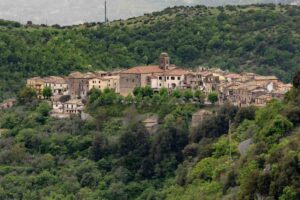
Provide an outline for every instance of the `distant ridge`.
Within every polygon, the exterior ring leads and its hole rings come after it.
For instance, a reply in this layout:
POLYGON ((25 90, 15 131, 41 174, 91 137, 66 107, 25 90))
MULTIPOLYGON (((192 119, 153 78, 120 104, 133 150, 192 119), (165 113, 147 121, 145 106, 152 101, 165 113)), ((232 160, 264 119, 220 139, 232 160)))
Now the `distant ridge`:
POLYGON ((300 0, 293 0, 295 1, 291 2, 291 5, 295 5, 299 6, 300 4, 300 0))
MULTIPOLYGON (((0 1, 0 18, 10 20, 26 23, 27 21, 31 21, 35 24, 47 24, 51 25, 55 24, 66 25, 80 24, 93 21, 96 22, 104 22, 104 0, 78 0, 74 1, 66 0, 54 0, 50 1, 46 0, 15 0, 13 1, 0 1)), ((222 0, 125 0, 108 0, 108 20, 125 19, 164 9, 164 8, 176 6, 193 6, 197 5, 214 6, 235 5, 258 4, 280 3, 283 4, 299 4, 299 0, 222 0)))

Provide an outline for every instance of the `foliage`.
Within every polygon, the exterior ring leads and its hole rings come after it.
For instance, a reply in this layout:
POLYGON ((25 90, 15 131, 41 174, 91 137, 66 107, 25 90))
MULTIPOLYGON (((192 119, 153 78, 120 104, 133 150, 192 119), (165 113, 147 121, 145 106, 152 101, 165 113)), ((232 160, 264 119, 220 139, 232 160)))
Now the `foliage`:
POLYGON ((295 88, 300 89, 300 72, 299 72, 294 76, 293 81, 293 85, 295 88))
POLYGON ((37 94, 35 90, 31 88, 27 87, 24 87, 18 94, 18 102, 22 104, 29 103, 30 103, 35 100, 36 100, 37 96, 37 94))
POLYGON ((42 92, 43 97, 47 99, 51 99, 50 98, 53 94, 52 95, 52 91, 50 87, 45 87, 42 92))
POLYGON ((211 8, 202 6, 169 8, 163 11, 125 20, 111 22, 110 26, 95 23, 85 24, 79 26, 63 27, 58 26, 48 27, 34 25, 30 27, 14 22, 1 21, 0 48, 1 53, 0 60, 0 101, 16 94, 25 82, 25 78, 34 76, 65 75, 74 70, 86 71, 102 69, 107 70, 115 68, 126 68, 142 64, 156 64, 158 55, 163 51, 168 52, 176 66, 195 67, 201 65, 210 67, 215 66, 233 71, 243 71, 244 69, 264 75, 273 74, 286 82, 292 80, 292 74, 299 70, 299 34, 298 18, 300 8, 284 5, 252 5, 246 6, 211 8))
POLYGON ((218 93, 214 92, 212 92, 208 94, 208 101, 209 101, 213 104, 214 104, 218 101, 219 97, 218 99, 218 93))

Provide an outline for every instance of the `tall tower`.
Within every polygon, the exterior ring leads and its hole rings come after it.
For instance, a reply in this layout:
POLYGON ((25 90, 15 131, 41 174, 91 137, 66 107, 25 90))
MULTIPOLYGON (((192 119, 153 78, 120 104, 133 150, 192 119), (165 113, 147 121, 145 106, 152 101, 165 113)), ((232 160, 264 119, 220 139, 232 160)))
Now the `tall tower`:
POLYGON ((105 24, 106 24, 108 20, 107 19, 107 1, 105 0, 105 24))
POLYGON ((160 62, 159 67, 164 70, 168 70, 170 65, 170 58, 168 54, 168 53, 163 52, 162 54, 161 52, 160 58, 160 62))

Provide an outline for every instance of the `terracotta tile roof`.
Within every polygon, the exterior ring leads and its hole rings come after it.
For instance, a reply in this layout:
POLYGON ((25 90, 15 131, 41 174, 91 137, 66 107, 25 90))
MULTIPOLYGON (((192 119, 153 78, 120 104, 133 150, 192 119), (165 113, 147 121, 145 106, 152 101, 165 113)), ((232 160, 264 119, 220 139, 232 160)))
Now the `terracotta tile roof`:
POLYGON ((184 75, 188 73, 188 71, 183 69, 177 68, 175 69, 166 71, 165 75, 170 76, 180 76, 184 75))
POLYGON ((165 72, 161 69, 160 69, 158 65, 152 65, 150 66, 139 66, 131 68, 127 70, 121 72, 121 74, 147 74, 156 73, 160 73, 165 72))
POLYGON ((40 77, 31 77, 33 78, 29 78, 28 81, 44 81, 44 79, 40 77))
POLYGON ((72 99, 64 103, 67 104, 72 104, 83 105, 82 100, 78 99, 72 99))
POLYGON ((257 76, 257 74, 249 72, 245 72, 241 73, 243 76, 257 76))
POLYGON ((72 78, 85 79, 95 78, 96 76, 96 74, 90 72, 86 73, 76 72, 71 72, 73 73, 69 74, 69 78, 72 78))
POLYGON ((88 79, 94 78, 98 76, 97 75, 93 73, 89 72, 84 74, 83 73, 83 78, 88 79))
POLYGON ((107 74, 108 72, 100 70, 99 71, 95 71, 96 74, 107 74))
POLYGON ((156 75, 150 75, 149 78, 152 79, 157 79, 159 77, 156 75))
POLYGON ((61 77, 55 76, 51 76, 49 77, 45 77, 44 79, 46 83, 50 83, 61 84, 66 84, 67 83, 65 79, 61 77))
POLYGON ((121 78, 118 76, 106 76, 99 79, 108 80, 113 80, 111 79, 116 80, 121 78))
POLYGON ((257 76, 253 79, 258 80, 277 80, 279 79, 275 76, 257 76))
POLYGON ((227 78, 231 78, 236 79, 237 78, 241 78, 241 75, 240 74, 236 74, 232 73, 230 74, 226 74, 225 77, 227 78))
POLYGON ((213 74, 211 72, 205 71, 200 71, 202 72, 197 72, 196 75, 200 75, 206 77, 206 76, 210 76, 213 74))
POLYGON ((80 72, 76 71, 78 72, 73 72, 69 74, 69 77, 72 78, 82 78, 84 75, 80 72))

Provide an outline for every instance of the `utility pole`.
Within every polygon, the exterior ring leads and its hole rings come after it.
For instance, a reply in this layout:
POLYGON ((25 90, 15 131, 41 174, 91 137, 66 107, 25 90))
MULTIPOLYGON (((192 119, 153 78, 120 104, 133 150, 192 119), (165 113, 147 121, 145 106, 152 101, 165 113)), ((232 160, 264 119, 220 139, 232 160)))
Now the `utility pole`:
POLYGON ((229 129, 228 133, 229 137, 229 151, 230 161, 234 160, 232 158, 231 140, 231 120, 229 120, 229 129))
POLYGON ((106 25, 108 20, 107 19, 107 1, 105 0, 105 23, 106 25))

